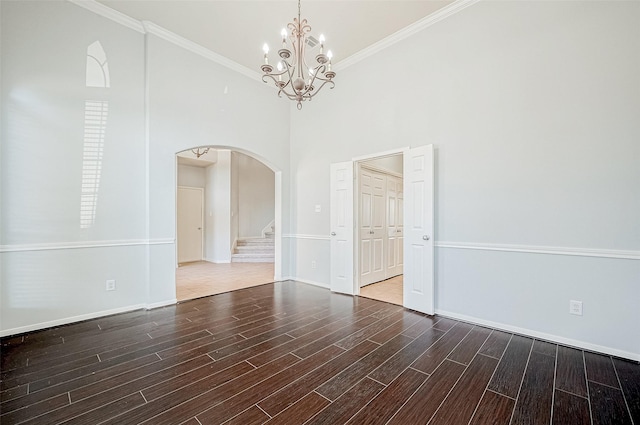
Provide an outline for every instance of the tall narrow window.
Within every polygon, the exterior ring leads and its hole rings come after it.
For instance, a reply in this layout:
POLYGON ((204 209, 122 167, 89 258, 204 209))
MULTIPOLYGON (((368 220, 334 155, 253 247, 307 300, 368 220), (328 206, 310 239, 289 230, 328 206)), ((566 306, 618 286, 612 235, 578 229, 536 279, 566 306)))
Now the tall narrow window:
MULTIPOLYGON (((104 149, 104 145, 109 105, 107 100, 94 99, 85 101, 83 152, 80 210, 80 228, 85 229, 92 227, 95 223, 104 149)), ((110 88, 110 78, 106 55, 99 41, 95 41, 87 48, 86 73, 86 86, 96 88, 110 88)), ((95 97, 99 98, 105 92, 97 91, 95 97)))
POLYGON ((110 79, 108 63, 103 47, 99 41, 96 41, 90 45, 87 50, 86 77, 86 87, 93 87, 110 88, 110 79))

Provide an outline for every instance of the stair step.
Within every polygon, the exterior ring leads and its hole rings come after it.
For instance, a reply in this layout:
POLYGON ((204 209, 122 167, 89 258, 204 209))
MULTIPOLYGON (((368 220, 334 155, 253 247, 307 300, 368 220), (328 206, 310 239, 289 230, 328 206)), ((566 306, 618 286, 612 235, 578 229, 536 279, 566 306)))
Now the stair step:
POLYGON ((249 253, 247 254, 243 253, 238 254, 232 254, 231 258, 231 262, 274 262, 274 254, 272 253, 259 254, 249 253))
POLYGON ((269 245, 269 246, 274 244, 274 240, 271 238, 249 238, 245 239, 238 239, 236 245, 238 246, 259 245, 269 245))
POLYGON ((245 246, 237 246, 235 250, 236 250, 236 253, 247 253, 251 252, 260 253, 272 253, 274 252, 274 248, 273 246, 261 245, 247 245, 245 246))
POLYGON ((256 258, 258 259, 252 258, 232 258, 231 261, 233 263, 274 263, 275 260, 274 257, 270 257, 272 258, 256 258))

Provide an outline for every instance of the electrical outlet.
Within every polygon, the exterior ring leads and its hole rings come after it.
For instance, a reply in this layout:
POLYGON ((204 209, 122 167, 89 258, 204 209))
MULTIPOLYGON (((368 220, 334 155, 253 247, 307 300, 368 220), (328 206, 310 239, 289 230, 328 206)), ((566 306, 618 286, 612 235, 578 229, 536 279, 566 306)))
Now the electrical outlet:
POLYGON ((116 281, 114 280, 107 280, 106 283, 106 291, 112 291, 116 290, 116 281))
POLYGON ((311 263, 311 267, 312 269, 316 269, 317 265, 316 261, 314 260, 312 260, 311 263))
POLYGON ((582 301, 580 301, 570 300, 570 311, 569 309, 570 314, 572 314, 582 316, 582 301))

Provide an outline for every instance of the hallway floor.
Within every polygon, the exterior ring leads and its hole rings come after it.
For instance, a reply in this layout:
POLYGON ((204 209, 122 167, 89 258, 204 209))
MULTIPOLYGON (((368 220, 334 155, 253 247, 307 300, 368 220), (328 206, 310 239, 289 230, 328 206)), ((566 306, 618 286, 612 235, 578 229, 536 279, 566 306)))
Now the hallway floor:
POLYGON ((274 278, 274 263, 239 263, 217 264, 204 261, 185 263, 181 264, 176 271, 176 293, 178 301, 182 301, 231 291, 273 282, 274 278))
POLYGON ((362 287, 360 289, 360 296, 399 305, 403 305, 403 274, 389 279, 362 287))

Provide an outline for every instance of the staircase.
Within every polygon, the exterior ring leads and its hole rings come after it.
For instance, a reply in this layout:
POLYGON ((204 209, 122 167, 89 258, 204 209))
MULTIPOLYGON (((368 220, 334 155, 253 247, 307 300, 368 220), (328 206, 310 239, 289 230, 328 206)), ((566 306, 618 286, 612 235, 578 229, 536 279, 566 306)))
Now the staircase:
POLYGON ((268 262, 274 262, 274 230, 272 226, 271 230, 264 233, 265 238, 246 238, 237 240, 236 247, 231 257, 231 262, 244 262, 249 263, 268 262))

